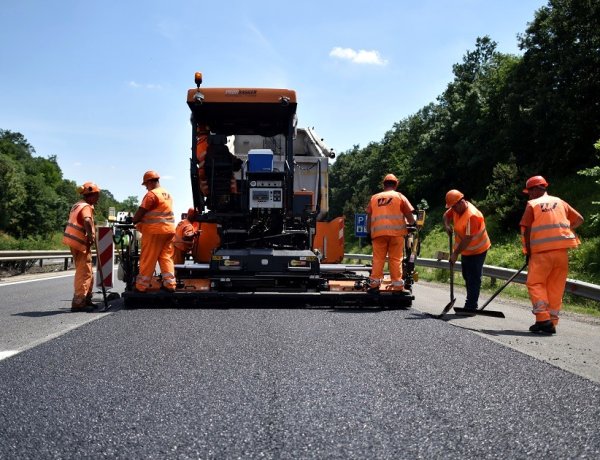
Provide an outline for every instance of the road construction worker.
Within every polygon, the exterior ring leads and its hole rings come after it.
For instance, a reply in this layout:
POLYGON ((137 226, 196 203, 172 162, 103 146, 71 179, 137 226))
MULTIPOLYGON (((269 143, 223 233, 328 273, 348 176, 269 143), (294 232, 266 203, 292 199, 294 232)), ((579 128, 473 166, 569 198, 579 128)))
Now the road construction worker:
POLYGON ((62 242, 70 247, 75 267, 74 294, 71 305, 71 311, 83 311, 88 307, 96 306, 92 301, 93 278, 92 263, 92 247, 95 241, 94 206, 98 201, 100 193, 99 187, 94 182, 86 182, 77 189, 82 196, 81 200, 74 204, 70 211, 68 222, 64 231, 62 242))
POLYGON ((186 254, 190 252, 192 248, 194 240, 194 236, 198 234, 198 222, 194 222, 195 212, 194 208, 189 208, 186 217, 179 222, 176 227, 174 241, 173 239, 174 253, 173 260, 176 265, 184 263, 186 254))
POLYGON ((464 193, 454 189, 447 192, 445 199, 447 211, 443 214, 443 221, 446 232, 450 235, 455 235, 453 248, 449 260, 451 264, 455 264, 460 254, 461 258, 461 269, 467 292, 464 306, 465 310, 477 310, 480 293, 484 264, 488 250, 491 244, 486 228, 484 216, 473 204, 464 199, 464 193))
POLYGON ((372 196, 366 209, 367 217, 367 231, 370 235, 373 249, 372 271, 369 280, 369 292, 374 293, 379 292, 380 286, 383 279, 383 272, 386 256, 389 256, 389 268, 391 280, 391 284, 388 288, 392 290, 404 290, 404 282, 402 278, 402 260, 404 249, 404 238, 408 231, 415 229, 415 219, 413 215, 414 208, 405 196, 396 191, 399 182, 395 175, 387 174, 383 180, 384 190, 372 196))
POLYGON ((528 202, 520 223, 522 237, 523 249, 528 261, 528 274, 526 284, 536 320, 529 330, 535 333, 539 332, 552 334, 556 332, 568 271, 568 249, 576 247, 581 243, 573 231, 584 222, 583 216, 562 199, 547 194, 546 190, 549 184, 542 176, 533 176, 527 180, 523 193, 528 194, 528 202))
POLYGON ((171 292, 175 291, 176 283, 174 274, 173 253, 173 240, 175 229, 172 197, 159 183, 159 174, 155 171, 148 171, 144 174, 142 184, 148 190, 132 220, 142 235, 142 244, 139 263, 139 273, 136 279, 135 287, 138 292, 146 292, 150 286, 157 261, 160 267, 162 282, 161 288, 171 292))

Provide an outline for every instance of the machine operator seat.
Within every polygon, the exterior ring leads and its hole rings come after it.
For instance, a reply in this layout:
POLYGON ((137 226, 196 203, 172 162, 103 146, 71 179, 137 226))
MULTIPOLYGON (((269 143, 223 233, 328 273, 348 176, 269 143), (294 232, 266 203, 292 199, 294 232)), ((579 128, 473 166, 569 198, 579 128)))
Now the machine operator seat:
POLYGON ((234 172, 239 171, 243 163, 242 160, 231 153, 226 145, 226 136, 222 135, 210 135, 208 141, 205 168, 209 191, 207 202, 208 208, 217 211, 224 211, 235 210, 239 205, 239 194, 234 172))

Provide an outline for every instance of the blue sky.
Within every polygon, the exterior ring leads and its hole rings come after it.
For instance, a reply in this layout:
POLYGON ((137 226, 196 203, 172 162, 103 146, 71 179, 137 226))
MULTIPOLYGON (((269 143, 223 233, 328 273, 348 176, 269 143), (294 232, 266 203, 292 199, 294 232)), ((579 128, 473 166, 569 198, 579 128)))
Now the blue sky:
POLYGON ((194 86, 194 71, 204 72, 204 86, 263 87, 291 88, 297 91, 299 126, 312 126, 331 148, 338 152, 380 141, 393 124, 420 109, 441 94, 452 78, 452 68, 475 43, 477 36, 490 35, 501 52, 519 54, 517 39, 546 0, 429 0, 335 1, 229 0, 224 2, 188 0, 157 1, 95 0, 3 0, 0 12, 0 89, 0 128, 22 133, 42 157, 56 155, 65 178, 81 183, 92 179, 120 200, 132 195, 141 198, 146 191, 140 184, 144 170, 155 169, 162 175, 161 183, 174 195, 176 212, 184 212, 192 204, 189 174, 190 130, 186 91, 194 86))

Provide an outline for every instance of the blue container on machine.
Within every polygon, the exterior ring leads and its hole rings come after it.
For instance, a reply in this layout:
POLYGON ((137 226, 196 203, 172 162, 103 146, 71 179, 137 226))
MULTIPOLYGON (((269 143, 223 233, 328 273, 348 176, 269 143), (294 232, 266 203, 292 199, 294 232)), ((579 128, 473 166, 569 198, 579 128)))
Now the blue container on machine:
POLYGON ((248 172, 273 172, 273 154, 272 150, 268 149, 250 149, 248 152, 248 172))

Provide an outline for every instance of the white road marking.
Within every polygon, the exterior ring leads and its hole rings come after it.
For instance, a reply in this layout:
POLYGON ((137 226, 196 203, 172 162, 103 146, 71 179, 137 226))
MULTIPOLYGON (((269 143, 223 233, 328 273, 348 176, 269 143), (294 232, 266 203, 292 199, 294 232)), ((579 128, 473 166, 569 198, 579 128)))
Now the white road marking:
POLYGON ((0 361, 15 355, 21 352, 23 350, 9 350, 5 351, 0 351, 0 361))
POLYGON ((51 279, 55 279, 67 277, 73 277, 75 273, 70 273, 70 274, 51 276, 32 279, 18 281, 10 282, 0 282, 0 287, 20 284, 47 280, 51 279))

